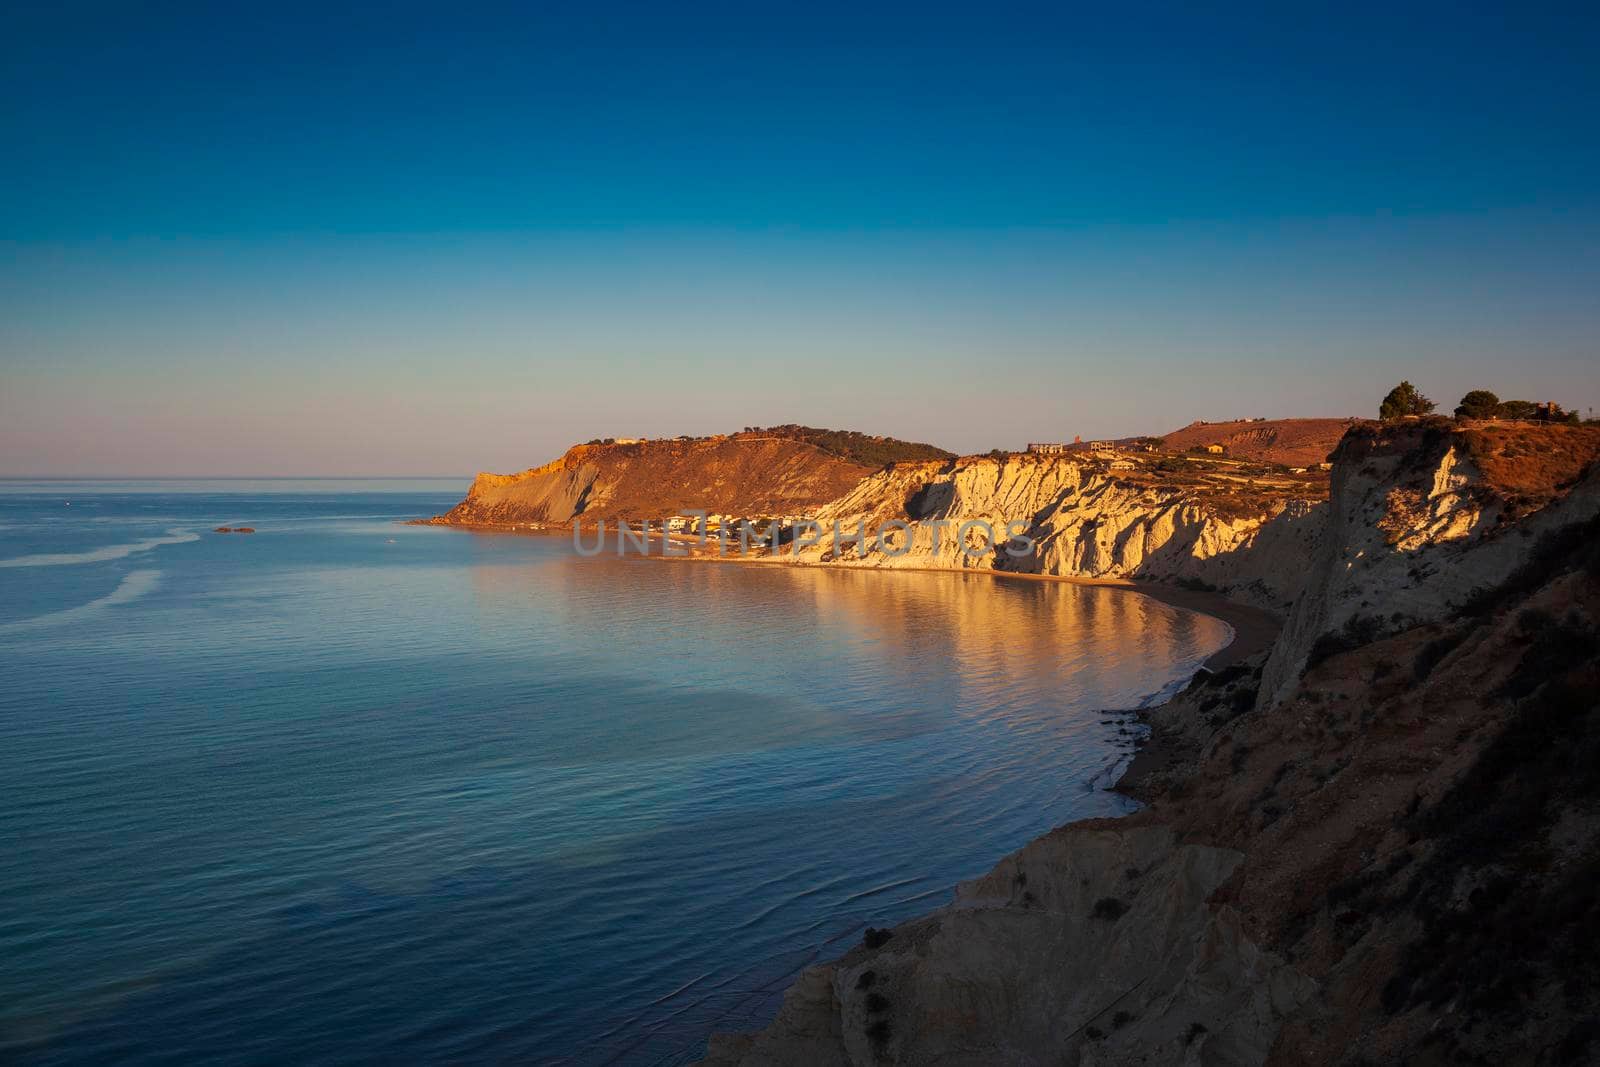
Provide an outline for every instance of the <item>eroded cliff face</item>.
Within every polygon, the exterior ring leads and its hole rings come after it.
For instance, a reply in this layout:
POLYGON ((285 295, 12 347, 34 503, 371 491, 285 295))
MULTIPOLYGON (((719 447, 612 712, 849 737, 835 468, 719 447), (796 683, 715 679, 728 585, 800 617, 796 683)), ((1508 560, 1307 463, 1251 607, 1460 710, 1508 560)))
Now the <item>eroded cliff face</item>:
POLYGON ((1326 541, 1282 644, 1262 658, 1198 677, 1170 703, 1147 714, 1156 744, 1133 789, 1149 806, 1127 819, 1071 824, 1042 837, 959 891, 950 907, 877 936, 801 976, 764 1032, 714 1039, 706 1062, 718 1064, 1150 1064, 1593 1063, 1600 1057, 1600 894, 1600 515, 1591 434, 1562 438, 1570 451, 1532 495, 1507 496, 1492 457, 1448 427, 1406 426, 1361 431, 1341 447, 1326 541), (1308 665, 1282 672, 1309 635, 1353 606, 1389 619, 1383 630, 1339 628, 1308 665), (1274 699, 1261 699, 1275 672, 1286 680, 1274 699), (1398 584, 1396 599, 1383 601, 1384 580, 1398 584))
POLYGON ((1350 431, 1336 452, 1325 531, 1312 555, 1305 595, 1295 603, 1265 673, 1262 698, 1270 704, 1286 698, 1309 661, 1329 649, 1449 617, 1479 591, 1499 585, 1526 559, 1531 541, 1552 530, 1582 520, 1600 510, 1600 474, 1582 474, 1594 458, 1596 435, 1590 427, 1516 427, 1486 449, 1480 434, 1462 432, 1443 420, 1385 428, 1369 424, 1350 431), (1527 492, 1508 492, 1507 473, 1486 474, 1478 460, 1503 468, 1508 447, 1515 458, 1520 448, 1558 449, 1569 462, 1549 465, 1550 474, 1530 510, 1527 492))
POLYGON ((577 519, 587 522, 599 519, 659 520, 694 509, 745 516, 806 513, 849 491, 872 469, 825 452, 800 440, 752 433, 684 441, 669 440, 624 444, 575 446, 553 463, 514 475, 478 474, 463 502, 435 521, 445 524, 493 526, 563 526, 577 519))
POLYGON ((1013 455, 1007 458, 969 457, 945 463, 897 464, 868 478, 816 514, 824 529, 821 542, 795 553, 795 562, 859 567, 981 569, 1055 576, 1181 580, 1213 586, 1264 608, 1283 610, 1293 599, 1312 558, 1324 511, 1314 484, 1291 492, 1218 480, 1204 485, 1167 480, 1144 463, 1132 470, 1114 470, 1109 463, 1069 456, 1013 455), (1018 556, 1004 547, 974 555, 963 550, 988 543, 982 527, 961 528, 969 522, 983 522, 1003 539, 1007 531, 1032 541, 1032 550, 1018 556), (834 526, 841 531, 842 550, 834 551, 834 526), (875 537, 878 529, 888 530, 883 542, 875 537), (884 524, 906 523, 906 530, 884 524))

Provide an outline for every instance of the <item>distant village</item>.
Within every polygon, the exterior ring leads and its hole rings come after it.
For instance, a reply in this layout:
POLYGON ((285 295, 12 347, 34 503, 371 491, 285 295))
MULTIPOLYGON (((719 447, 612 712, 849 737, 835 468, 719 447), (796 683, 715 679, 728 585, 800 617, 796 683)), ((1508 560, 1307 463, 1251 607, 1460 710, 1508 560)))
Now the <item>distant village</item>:
MULTIPOLYGON (((1270 423, 1267 417, 1250 417, 1218 421, 1196 420, 1183 429, 1189 431, 1204 427, 1217 427, 1216 439, 1183 445, 1169 445, 1166 438, 1147 436, 1114 440, 1091 440, 1086 442, 1078 436, 1071 442, 1028 442, 1025 453, 1036 455, 1075 454, 1104 461, 1114 470, 1153 465, 1149 454, 1163 454, 1173 460, 1188 455, 1222 460, 1252 462, 1251 455, 1233 456, 1228 443, 1245 425, 1270 423)), ((1279 470, 1294 474, 1304 474, 1311 470, 1330 470, 1331 463, 1324 461, 1306 466, 1275 465, 1279 470)))
MULTIPOLYGON (((1053 455, 1071 453, 1081 453, 1094 458, 1108 461, 1112 469, 1129 469, 1136 465, 1130 455, 1140 453, 1155 453, 1163 450, 1160 438, 1140 438, 1129 441, 1097 440, 1086 442, 1076 436, 1072 443, 1052 442, 1031 442, 1026 445, 1026 453, 1040 455, 1053 455)), ((1222 443, 1210 443, 1190 450, 1203 452, 1214 455, 1225 455, 1227 450, 1222 443)))

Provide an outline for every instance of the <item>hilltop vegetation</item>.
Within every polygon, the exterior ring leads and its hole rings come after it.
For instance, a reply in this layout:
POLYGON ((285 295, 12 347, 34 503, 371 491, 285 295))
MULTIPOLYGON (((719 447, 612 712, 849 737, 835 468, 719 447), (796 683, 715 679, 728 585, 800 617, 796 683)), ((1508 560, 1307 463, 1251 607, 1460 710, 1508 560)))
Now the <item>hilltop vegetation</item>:
MULTIPOLYGON (((1514 421, 1579 424, 1583 421, 1576 411, 1569 411, 1552 401, 1539 403, 1517 399, 1502 400, 1490 389, 1473 389, 1465 394, 1453 412, 1457 420, 1514 421)), ((1433 414, 1437 405, 1419 391, 1408 381, 1403 381, 1387 394, 1380 405, 1379 419, 1386 422, 1411 417, 1424 417, 1433 414)))
POLYGON ((805 442, 827 453, 864 466, 879 467, 898 462, 952 459, 955 454, 930 444, 909 442, 886 436, 864 434, 856 431, 833 430, 793 424, 768 427, 745 427, 745 434, 762 434, 805 442))
POLYGON ((827 454, 861 466, 876 468, 899 462, 953 459, 956 454, 930 444, 910 442, 887 436, 865 434, 860 432, 811 427, 798 424, 784 424, 770 427, 746 426, 740 433, 709 435, 681 435, 673 438, 643 439, 607 437, 589 439, 587 446, 637 445, 667 442, 689 443, 712 442, 729 439, 742 440, 774 439, 806 443, 827 454))
POLYGON ((1600 459, 1600 426, 1560 424, 1537 424, 1470 426, 1460 430, 1459 437, 1469 458, 1477 465, 1487 485, 1506 500, 1512 515, 1537 510, 1566 492, 1600 459))
POLYGON ((1433 412, 1436 406, 1434 402, 1419 391, 1408 381, 1403 381, 1387 394, 1380 405, 1379 416, 1381 420, 1388 421, 1409 416, 1424 416, 1433 412))

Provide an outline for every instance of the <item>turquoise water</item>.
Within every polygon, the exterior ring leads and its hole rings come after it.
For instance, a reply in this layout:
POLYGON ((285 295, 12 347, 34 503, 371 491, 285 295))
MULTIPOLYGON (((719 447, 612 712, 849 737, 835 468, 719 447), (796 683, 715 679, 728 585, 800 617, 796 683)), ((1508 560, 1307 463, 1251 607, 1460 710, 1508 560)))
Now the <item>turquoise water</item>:
POLYGON ((32 1064, 497 1062, 674 1063, 694 1058, 710 1030, 759 1026, 796 969, 844 949, 866 925, 894 922, 946 902, 951 888, 1054 824, 1129 809, 1105 787, 1129 748, 1127 718, 1101 709, 1133 707, 1186 676, 1227 638, 1222 624, 1123 591, 940 574, 860 573, 575 556, 566 537, 489 535, 395 523, 447 509, 462 493, 461 482, 0 483, 0 1060, 32 1064), (253 525, 255 535, 213 535, 216 525, 253 525))

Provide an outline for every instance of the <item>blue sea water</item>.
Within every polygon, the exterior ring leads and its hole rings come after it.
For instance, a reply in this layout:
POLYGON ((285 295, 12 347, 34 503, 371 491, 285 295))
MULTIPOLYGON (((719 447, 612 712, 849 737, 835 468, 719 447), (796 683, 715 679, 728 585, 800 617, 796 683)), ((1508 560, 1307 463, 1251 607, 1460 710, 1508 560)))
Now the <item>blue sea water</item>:
POLYGON ((566 537, 497 535, 397 523, 448 509, 463 482, 221 481, 0 484, 0 1061, 33 1064, 517 1062, 680 1063, 697 1056, 710 1030, 760 1026, 797 969, 845 949, 867 924, 889 924, 945 903, 953 886, 1055 824, 1130 808, 1106 788, 1129 749, 1128 709, 1181 680, 1228 638, 1222 623, 1119 590, 947 574, 852 572, 577 556, 566 537), (217 525, 253 525, 255 535, 212 534, 217 525))

